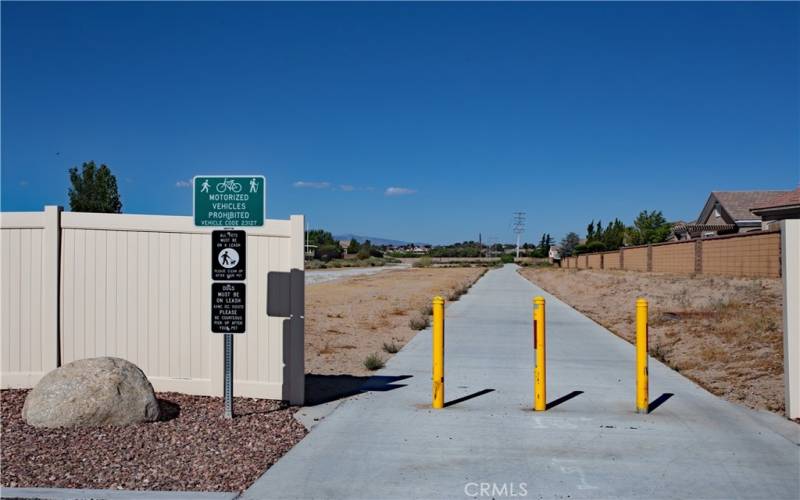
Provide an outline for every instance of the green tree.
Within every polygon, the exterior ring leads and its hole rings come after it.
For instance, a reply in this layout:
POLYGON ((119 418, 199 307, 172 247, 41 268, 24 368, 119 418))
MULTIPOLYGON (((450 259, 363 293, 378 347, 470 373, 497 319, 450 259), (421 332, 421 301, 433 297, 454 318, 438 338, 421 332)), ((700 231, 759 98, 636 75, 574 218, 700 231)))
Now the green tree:
POLYGON ((561 240, 560 245, 561 253, 564 257, 573 255, 576 246, 579 245, 580 241, 579 235, 573 232, 570 232, 561 240))
POLYGON ((307 240, 309 245, 315 246, 328 245, 337 245, 338 247, 338 242, 335 241, 331 233, 327 231, 320 229, 313 230, 306 231, 307 240))
POLYGON ((650 212, 643 210, 634 221, 633 226, 626 228, 625 240, 628 245, 642 245, 662 242, 666 240, 670 232, 671 227, 663 216, 661 211, 654 211, 650 212))
POLYGON ((615 250, 620 248, 624 243, 626 228, 623 222, 615 217, 613 222, 609 223, 603 232, 602 237, 599 241, 603 243, 608 250, 615 250))
POLYGON ((361 260, 367 259, 371 256, 372 250, 372 245, 370 240, 366 240, 363 244, 360 245, 360 249, 357 253, 357 258, 361 260))
POLYGON ((360 249, 360 245, 356 239, 355 238, 351 238, 347 251, 350 254, 356 254, 358 253, 360 249))
POLYGON ((77 212, 108 213, 121 213, 122 205, 118 191, 116 179, 108 167, 103 163, 98 169, 93 160, 82 164, 80 173, 77 167, 71 167, 69 171, 71 186, 68 192, 71 210, 77 212))
POLYGON ((549 233, 544 233, 541 238, 538 246, 535 253, 535 256, 540 257, 545 257, 548 255, 550 246, 553 244, 553 239, 549 233))
POLYGON ((580 255, 588 252, 586 244, 579 244, 575 246, 574 251, 573 250, 574 255, 580 255))
POLYGON ((603 234, 604 232, 602 222, 602 220, 599 220, 595 228, 594 234, 593 234, 592 238, 587 238, 587 246, 589 242, 596 241, 602 241, 603 234))
POLYGON ((603 242, 595 240, 590 242, 585 245, 585 249, 587 253, 601 252, 607 250, 606 246, 603 242))
POLYGON ((339 244, 332 244, 326 243, 317 247, 315 253, 315 257, 320 260, 327 262, 333 259, 337 259, 342 257, 343 250, 339 244))

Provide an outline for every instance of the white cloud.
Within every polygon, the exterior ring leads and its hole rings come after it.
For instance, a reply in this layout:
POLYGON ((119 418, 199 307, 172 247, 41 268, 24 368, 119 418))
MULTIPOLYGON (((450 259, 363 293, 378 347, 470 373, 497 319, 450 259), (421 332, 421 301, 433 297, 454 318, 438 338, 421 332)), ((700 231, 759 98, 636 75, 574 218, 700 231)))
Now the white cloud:
POLYGON ((181 188, 188 188, 192 187, 192 181, 180 180, 175 183, 176 187, 181 188))
POLYGON ((339 185, 339 187, 340 190, 348 192, 353 191, 356 189, 353 185, 345 184, 339 185))
POLYGON ((322 189, 326 189, 330 188, 330 182, 313 182, 301 181, 297 181, 292 184, 296 188, 301 188, 322 189))
POLYGON ((385 196, 399 196, 415 194, 417 192, 416 190, 402 187, 388 187, 385 191, 385 196))

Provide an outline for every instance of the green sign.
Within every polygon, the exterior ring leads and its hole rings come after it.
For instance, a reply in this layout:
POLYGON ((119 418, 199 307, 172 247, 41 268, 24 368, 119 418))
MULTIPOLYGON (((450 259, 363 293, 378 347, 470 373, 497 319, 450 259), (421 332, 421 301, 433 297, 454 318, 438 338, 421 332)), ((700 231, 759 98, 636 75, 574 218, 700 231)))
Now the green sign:
POLYGON ((263 226, 265 215, 265 178, 261 176, 195 176, 193 184, 194 196, 194 222, 195 226, 245 227, 250 226, 263 226))

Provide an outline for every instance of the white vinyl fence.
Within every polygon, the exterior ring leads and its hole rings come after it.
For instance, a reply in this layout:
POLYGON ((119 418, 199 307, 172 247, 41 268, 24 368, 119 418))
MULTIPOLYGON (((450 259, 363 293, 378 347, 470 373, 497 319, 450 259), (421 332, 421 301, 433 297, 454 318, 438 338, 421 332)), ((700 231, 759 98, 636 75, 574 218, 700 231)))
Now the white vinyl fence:
POLYGON ((781 221, 782 239, 782 262, 784 291, 783 295, 784 315, 783 319, 784 349, 784 373, 786 413, 789 418, 796 419, 800 418, 800 219, 794 219, 781 221))
MULTIPOLYGON (((47 206, 44 212, 0 214, 0 243, 2 247, 0 321, 0 382, 3 388, 31 387, 49 370, 74 360, 99 356, 114 356, 129 360, 141 367, 157 390, 222 396, 223 374, 223 335, 210 334, 211 228, 194 227, 192 217, 74 213, 47 206)), ((246 334, 235 336, 235 395, 286 400, 302 405, 304 390, 303 342, 303 217, 294 215, 288 220, 267 220, 262 228, 247 228, 247 267, 246 334), (272 302, 285 305, 267 310, 268 291, 272 302)))

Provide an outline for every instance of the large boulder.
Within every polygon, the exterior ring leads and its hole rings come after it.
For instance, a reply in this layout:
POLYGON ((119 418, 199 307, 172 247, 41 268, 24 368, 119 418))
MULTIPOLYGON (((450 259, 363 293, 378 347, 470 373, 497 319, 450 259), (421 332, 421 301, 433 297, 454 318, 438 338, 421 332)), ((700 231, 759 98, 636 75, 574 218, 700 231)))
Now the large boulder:
POLYGON ((110 357, 101 357, 74 361, 47 373, 27 396, 22 413, 23 419, 30 425, 38 427, 62 427, 122 425, 152 421, 159 419, 160 409, 152 387, 145 375, 136 365, 123 359, 110 357))

